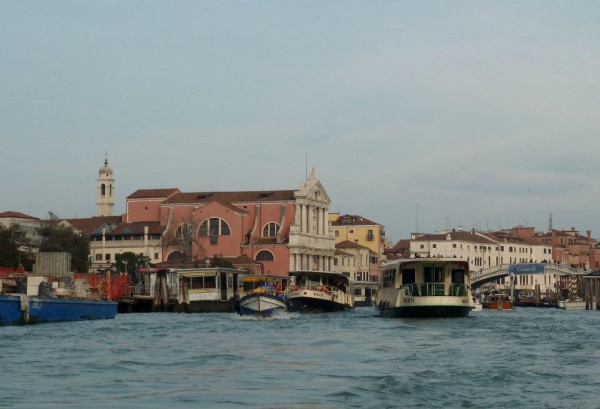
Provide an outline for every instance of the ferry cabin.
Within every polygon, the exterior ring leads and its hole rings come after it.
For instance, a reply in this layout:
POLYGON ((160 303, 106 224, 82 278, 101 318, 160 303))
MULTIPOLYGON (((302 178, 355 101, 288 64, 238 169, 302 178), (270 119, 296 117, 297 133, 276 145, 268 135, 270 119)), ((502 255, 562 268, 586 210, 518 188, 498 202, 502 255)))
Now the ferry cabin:
POLYGON ((185 269, 177 270, 179 288, 179 292, 178 302, 180 306, 180 310, 191 312, 235 312, 237 303, 239 299, 240 290, 243 289, 243 279, 245 270, 222 268, 199 268, 197 269, 185 269))
POLYGON ((359 282, 353 282, 354 300, 354 307, 369 306, 373 306, 375 301, 377 292, 379 288, 379 283, 368 282, 359 282))
POLYGON ((270 285, 276 288, 281 288, 281 292, 285 291, 288 285, 290 278, 287 276, 269 275, 261 274, 259 275, 245 275, 243 278, 243 286, 241 291, 241 295, 247 294, 264 284, 270 285))
POLYGON ((442 317, 467 316, 474 307, 474 303, 470 294, 470 279, 468 262, 451 258, 415 258, 395 260, 382 265, 382 281, 377 298, 377 305, 382 317, 442 317))

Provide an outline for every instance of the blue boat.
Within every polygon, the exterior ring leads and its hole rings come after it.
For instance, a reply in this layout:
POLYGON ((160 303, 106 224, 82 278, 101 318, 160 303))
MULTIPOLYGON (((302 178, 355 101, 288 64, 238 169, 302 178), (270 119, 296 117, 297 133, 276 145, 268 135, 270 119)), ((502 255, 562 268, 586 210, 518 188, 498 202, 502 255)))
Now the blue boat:
POLYGON ((5 294, 0 296, 0 326, 21 325, 44 322, 51 322, 108 319, 114 319, 117 313, 118 303, 114 301, 83 299, 32 297, 25 294, 5 294))

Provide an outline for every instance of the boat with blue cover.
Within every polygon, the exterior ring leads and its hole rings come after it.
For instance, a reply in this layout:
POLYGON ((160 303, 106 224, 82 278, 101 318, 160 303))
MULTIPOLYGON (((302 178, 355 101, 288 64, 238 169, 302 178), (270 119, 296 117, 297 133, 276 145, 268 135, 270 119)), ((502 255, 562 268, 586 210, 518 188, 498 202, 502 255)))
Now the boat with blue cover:
POLYGON ((113 319, 117 316, 118 302, 102 299, 98 299, 85 283, 79 282, 73 283, 75 289, 52 287, 52 282, 49 282, 47 277, 39 276, 30 276, 17 279, 0 279, 0 326, 22 325, 35 323, 48 322, 113 319))

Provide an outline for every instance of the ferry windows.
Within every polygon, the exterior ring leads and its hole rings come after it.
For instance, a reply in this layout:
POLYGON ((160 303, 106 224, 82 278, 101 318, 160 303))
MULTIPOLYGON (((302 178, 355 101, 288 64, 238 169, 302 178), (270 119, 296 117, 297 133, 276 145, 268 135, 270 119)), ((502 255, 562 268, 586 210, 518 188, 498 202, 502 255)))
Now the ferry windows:
POLYGON ((403 269, 402 272, 402 283, 403 285, 416 283, 415 282, 415 269, 403 269))
POLYGON ((263 229, 262 236, 265 237, 276 237, 277 231, 278 231, 280 227, 277 223, 273 222, 266 224, 263 229))
POLYGON ((274 257, 272 253, 271 252, 266 250, 261 250, 263 251, 258 252, 256 256, 256 261, 274 261, 274 257))
POLYGON ((384 270, 383 275, 383 287, 394 287, 395 275, 395 270, 391 269, 387 270, 384 270))
POLYGON ((201 276, 199 277, 188 277, 188 283, 189 289, 193 289, 216 288, 216 276, 201 276))
POLYGON ((452 269, 451 271, 452 279, 452 283, 457 284, 464 284, 465 282, 465 273, 464 269, 452 269))
POLYGON ((433 282, 434 280, 433 267, 431 266, 424 266, 424 282, 426 283, 433 282))

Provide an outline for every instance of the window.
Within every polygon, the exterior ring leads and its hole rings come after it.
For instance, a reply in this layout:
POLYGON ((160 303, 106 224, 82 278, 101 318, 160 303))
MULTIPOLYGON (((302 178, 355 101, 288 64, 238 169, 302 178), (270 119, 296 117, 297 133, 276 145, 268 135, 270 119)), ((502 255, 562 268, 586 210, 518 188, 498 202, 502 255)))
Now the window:
POLYGON ((230 235, 230 229, 227 223, 223 220, 219 218, 210 218, 204 221, 203 221, 199 228, 198 233, 199 236, 208 235, 212 236, 225 235, 230 235))
POLYGON ((394 287, 395 277, 395 270, 393 269, 383 270, 383 278, 382 283, 383 287, 390 287, 388 288, 394 287))
POLYGON ((202 276, 200 277, 188 277, 188 283, 189 289, 195 289, 216 288, 216 276, 202 276))
POLYGON ((98 261, 102 261, 102 254, 96 254, 95 258, 97 262, 98 261))
POLYGON ((368 230, 367 236, 367 240, 371 241, 374 240, 374 235, 373 230, 368 230))
POLYGON ((334 266, 337 266, 338 264, 338 258, 336 258, 338 257, 334 258, 334 266))
POLYGON ((335 237, 339 237, 339 230, 335 230, 335 237))
POLYGON ((433 249, 437 248, 437 244, 432 244, 432 248, 435 248, 433 249))
POLYGON ((109 254, 105 254, 105 259, 106 261, 110 261, 111 259, 111 255, 109 254))
POLYGON ((277 231, 278 231, 280 226, 276 223, 275 222, 271 222, 266 224, 263 229, 262 236, 265 237, 276 237, 277 231))
POLYGON ((453 248, 457 248, 457 247, 456 243, 453 243, 453 248))
POLYGON ((352 235, 353 234, 353 230, 351 228, 349 231, 349 235, 352 235))
POLYGON ((256 261, 274 261, 274 257, 272 253, 270 251, 264 250, 262 250, 258 252, 256 256, 256 261))
POLYGON ((156 252, 154 254, 154 259, 158 259, 159 258, 159 254, 160 253, 156 252))

